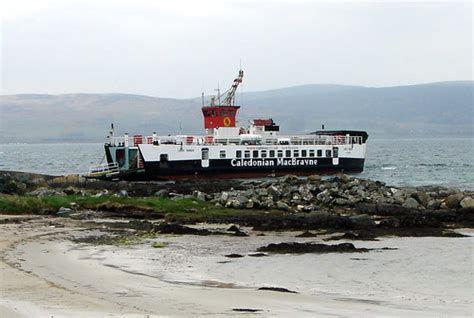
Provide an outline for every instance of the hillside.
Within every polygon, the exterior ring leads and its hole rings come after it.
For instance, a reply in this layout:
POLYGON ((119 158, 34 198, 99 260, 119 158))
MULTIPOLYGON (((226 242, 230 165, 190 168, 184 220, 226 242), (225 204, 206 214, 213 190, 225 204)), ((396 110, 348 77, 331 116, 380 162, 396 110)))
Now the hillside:
MULTIPOLYGON (((236 103, 243 105, 240 115, 240 125, 246 125, 247 120, 258 117, 271 117, 279 123, 283 131, 290 133, 318 130, 323 122, 328 129, 358 129, 367 130, 372 137, 473 136, 473 101, 474 81, 459 81, 381 88, 335 85, 307 85, 260 92, 238 93, 236 103)), ((202 133, 202 120, 200 109, 200 98, 188 99, 169 99, 127 94, 75 94, 53 95, 22 94, 1 96, 0 111, 0 143, 11 142, 95 141, 101 141, 107 133, 110 123, 114 122, 119 133, 123 132, 148 134, 156 130, 159 134, 190 133, 202 133)))

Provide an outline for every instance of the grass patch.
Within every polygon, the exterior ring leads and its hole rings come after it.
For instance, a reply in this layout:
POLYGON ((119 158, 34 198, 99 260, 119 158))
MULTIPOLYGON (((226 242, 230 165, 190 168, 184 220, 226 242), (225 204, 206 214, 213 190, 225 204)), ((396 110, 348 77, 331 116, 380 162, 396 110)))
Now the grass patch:
POLYGON ((0 213, 9 214, 38 214, 43 215, 56 213, 60 207, 71 207, 71 202, 76 204, 82 209, 98 210, 101 204, 115 204, 122 205, 126 208, 147 209, 165 214, 172 218, 187 221, 204 221, 208 218, 215 217, 225 217, 237 215, 257 215, 268 214, 269 212, 262 210, 231 209, 229 208, 217 207, 214 203, 199 201, 192 199, 185 199, 173 200, 165 198, 147 197, 129 197, 103 196, 99 197, 74 195, 61 196, 38 197, 11 195, 0 195, 0 213))
POLYGON ((163 242, 154 242, 151 246, 154 248, 163 248, 167 246, 169 244, 167 244, 163 242))

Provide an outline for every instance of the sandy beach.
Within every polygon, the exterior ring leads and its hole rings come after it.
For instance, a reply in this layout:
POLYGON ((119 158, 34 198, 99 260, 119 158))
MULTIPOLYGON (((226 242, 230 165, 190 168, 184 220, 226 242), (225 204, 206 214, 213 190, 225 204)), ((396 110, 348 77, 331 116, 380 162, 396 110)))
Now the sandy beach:
MULTIPOLYGON (((317 316, 472 316, 472 250, 474 242, 472 237, 454 238, 384 238, 379 241, 361 242, 358 246, 378 248, 383 247, 398 248, 393 250, 343 254, 311 255, 274 255, 263 257, 251 257, 257 247, 270 242, 297 241, 317 241, 321 238, 296 238, 294 232, 268 233, 263 237, 254 232, 247 238, 232 237, 181 235, 165 235, 128 246, 96 245, 75 242, 71 239, 97 234, 99 230, 84 226, 80 220, 24 216, 14 217, 3 217, 0 227, 1 270, 1 290, 0 313, 2 317, 117 317, 206 316, 243 316, 247 315, 312 317, 317 316), (257 290, 265 286, 282 287, 298 293, 287 293, 257 290), (238 253, 245 257, 233 258, 224 257, 230 253, 238 253), (151 248, 153 242, 163 243, 163 248, 151 248)), ((473 234, 472 230, 466 230, 465 234, 473 234)))

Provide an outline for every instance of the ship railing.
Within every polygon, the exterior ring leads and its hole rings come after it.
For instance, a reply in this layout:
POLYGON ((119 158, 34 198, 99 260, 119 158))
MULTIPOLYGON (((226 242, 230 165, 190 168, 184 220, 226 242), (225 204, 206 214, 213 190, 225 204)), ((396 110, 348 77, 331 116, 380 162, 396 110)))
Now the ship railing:
POLYGON ((101 164, 97 166, 93 167, 89 169, 89 175, 95 175, 108 174, 119 173, 119 166, 117 162, 112 162, 114 163, 107 163, 101 164))
MULTIPOLYGON (((125 146, 127 143, 129 147, 139 146, 137 144, 162 144, 195 145, 216 145, 243 144, 249 142, 239 136, 219 137, 198 135, 180 136, 143 136, 139 135, 130 137, 109 137, 108 143, 113 146, 125 146)), ((332 135, 297 135, 285 136, 263 136, 258 140, 258 144, 269 145, 283 145, 282 140, 287 141, 289 145, 344 145, 363 144, 362 136, 332 135)))

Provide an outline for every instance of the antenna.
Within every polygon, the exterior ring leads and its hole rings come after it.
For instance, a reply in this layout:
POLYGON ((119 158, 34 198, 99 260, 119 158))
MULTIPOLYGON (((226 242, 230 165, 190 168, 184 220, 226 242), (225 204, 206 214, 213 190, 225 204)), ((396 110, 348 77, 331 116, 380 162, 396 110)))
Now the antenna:
POLYGON ((217 97, 218 101, 218 105, 221 105, 221 102, 220 97, 221 99, 220 92, 219 83, 217 83, 217 88, 216 90, 218 95, 217 97))
POLYGON ((205 103, 204 98, 205 100, 204 94, 204 90, 202 93, 202 106, 203 108, 205 103))

